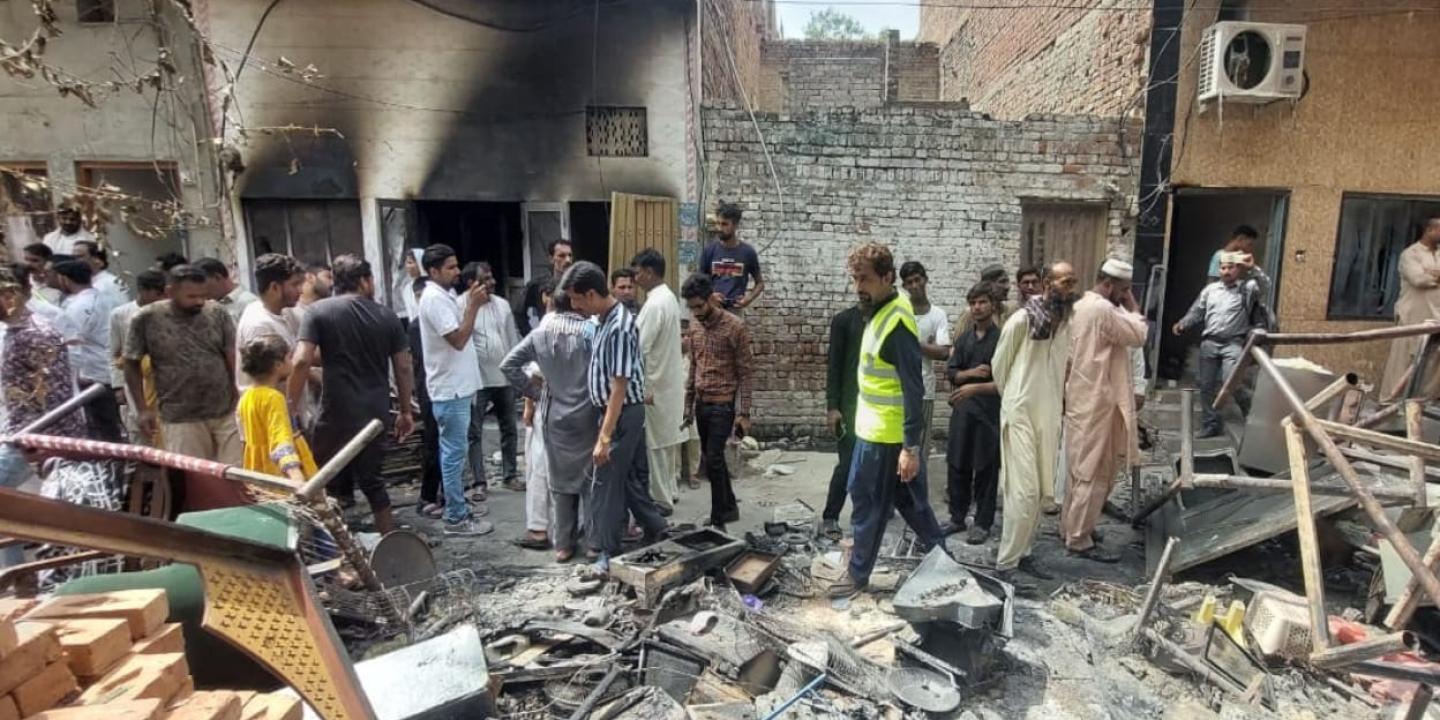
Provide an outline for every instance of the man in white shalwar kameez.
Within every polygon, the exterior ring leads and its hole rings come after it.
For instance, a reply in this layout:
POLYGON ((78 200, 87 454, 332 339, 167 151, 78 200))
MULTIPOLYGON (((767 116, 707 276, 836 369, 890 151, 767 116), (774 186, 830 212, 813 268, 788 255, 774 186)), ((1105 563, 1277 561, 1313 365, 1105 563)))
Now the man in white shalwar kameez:
POLYGON ((1053 488, 1061 428, 1064 382, 1070 347, 1068 320, 1077 295, 1077 282, 1073 268, 1066 262, 1056 262, 1045 269, 1045 290, 1010 316, 1001 332, 992 362, 992 375, 1002 398, 1000 419, 1003 513, 1001 540, 997 553, 996 568, 1002 575, 1011 575, 1018 568, 1039 579, 1051 578, 1030 557, 1039 524, 1042 498, 1046 488, 1053 488))
MULTIPOLYGON (((1394 306, 1395 317, 1398 325, 1416 324, 1440 319, 1440 216, 1429 219, 1420 238, 1401 252, 1398 265, 1400 292, 1394 306)), ((1392 343, 1380 388, 1381 402, 1393 402, 1401 396, 1408 386, 1411 367, 1418 351, 1425 338, 1420 336, 1395 339, 1392 343)), ((1432 357, 1416 397, 1428 400, 1440 395, 1440 361, 1432 357)))
POLYGON ((1126 262, 1112 258, 1103 264, 1094 287, 1076 303, 1070 326, 1072 349, 1066 392, 1064 427, 1068 474, 1068 483, 1061 520, 1061 534, 1071 556, 1103 562, 1118 562, 1119 554, 1099 548, 1092 535, 1115 480, 1118 460, 1123 457, 1132 465, 1138 460, 1137 433, 1130 350, 1144 345, 1147 325, 1130 290, 1133 268, 1126 262))
POLYGON ((645 408, 645 424, 650 494, 661 514, 667 517, 674 513, 674 504, 678 497, 678 481, 680 474, 680 449, 688 437, 682 429, 686 378, 682 357, 681 330, 682 313, 680 304, 673 291, 664 284, 666 260, 656 249, 645 249, 632 260, 636 284, 646 292, 645 300, 636 320, 645 370, 645 388, 649 395, 645 408))

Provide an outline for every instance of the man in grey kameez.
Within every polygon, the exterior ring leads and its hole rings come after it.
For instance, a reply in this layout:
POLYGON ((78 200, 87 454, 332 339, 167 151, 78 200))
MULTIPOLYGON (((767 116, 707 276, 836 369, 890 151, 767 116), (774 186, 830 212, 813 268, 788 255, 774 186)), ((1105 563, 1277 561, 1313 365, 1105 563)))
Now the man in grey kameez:
POLYGON ((501 369, 511 384, 523 395, 537 402, 537 417, 542 423, 552 502, 551 536, 559 562, 566 562, 575 554, 580 538, 581 510, 599 427, 599 410, 588 400, 587 383, 592 326, 584 317, 573 311, 565 293, 557 292, 552 295, 553 311, 504 358, 501 369), (532 361, 539 369, 539 379, 533 381, 524 369, 532 361))

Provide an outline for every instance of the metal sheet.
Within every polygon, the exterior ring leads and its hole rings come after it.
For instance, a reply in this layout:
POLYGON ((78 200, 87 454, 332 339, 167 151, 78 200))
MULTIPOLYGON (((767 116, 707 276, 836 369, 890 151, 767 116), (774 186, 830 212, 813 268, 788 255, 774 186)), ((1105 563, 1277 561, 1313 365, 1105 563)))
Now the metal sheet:
MULTIPOLYGON (((1003 590, 983 581, 980 576, 951 559, 939 546, 930 551, 894 596, 895 615, 912 622, 950 621, 970 628, 1000 631, 1004 623, 1008 601, 1003 590)), ((998 581, 991 581, 998 585, 1004 585, 998 581)))
POLYGON ((387 588, 407 585, 433 579, 437 573, 437 567, 428 542, 418 534, 407 530, 395 530, 382 537, 371 553, 371 564, 382 585, 387 588))

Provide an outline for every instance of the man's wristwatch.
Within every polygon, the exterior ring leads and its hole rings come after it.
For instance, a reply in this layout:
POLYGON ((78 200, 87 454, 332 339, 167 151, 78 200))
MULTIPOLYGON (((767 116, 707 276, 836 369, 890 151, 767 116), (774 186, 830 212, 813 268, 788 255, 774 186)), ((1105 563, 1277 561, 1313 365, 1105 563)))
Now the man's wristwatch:
POLYGON ((611 437, 604 435, 600 435, 598 438, 599 442, 607 445, 611 445, 611 437))
POLYGON ((921 452, 921 446, 917 445, 915 446, 905 446, 903 450, 912 454, 918 457, 921 452))

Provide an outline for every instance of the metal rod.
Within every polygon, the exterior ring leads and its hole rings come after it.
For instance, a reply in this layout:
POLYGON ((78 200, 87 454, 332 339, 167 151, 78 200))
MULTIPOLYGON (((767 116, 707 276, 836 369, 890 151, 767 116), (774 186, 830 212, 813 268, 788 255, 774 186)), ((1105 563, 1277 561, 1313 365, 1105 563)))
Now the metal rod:
MULTIPOLYGON (((793 705, 799 701, 826 680, 828 673, 821 673, 789 699, 766 715, 763 720, 773 720, 779 717, 793 705)), ((577 720, 573 716, 571 720, 577 720)))
POLYGON ((1417 638, 1411 633, 1401 631, 1378 637, 1313 652, 1308 660, 1312 666, 1324 669, 1341 668, 1363 661, 1395 653, 1416 651, 1419 646, 1417 638))
MULTIPOLYGON (((1307 410, 1293 388, 1284 377, 1266 352, 1260 348, 1253 348, 1252 356, 1270 376, 1276 388, 1294 410, 1292 417, 1297 419, 1344 481, 1349 486, 1362 507, 1375 525, 1392 545, 1399 557, 1418 579, 1426 594, 1434 601, 1440 602, 1440 579, 1426 567, 1419 554, 1386 513, 1384 508, 1361 482, 1358 474, 1319 421, 1307 410)), ((1434 327, 1440 331, 1440 323, 1434 327)))
MULTIPOLYGON (((1412 455, 1409 459, 1409 473, 1414 492, 1415 507, 1426 507, 1428 503, 1428 494, 1424 458, 1412 455)), ((1406 429, 1407 439, 1416 442, 1423 442, 1422 419, 1423 403, 1417 400, 1407 400, 1405 404, 1406 429)))
POLYGON ((1340 344, 1388 340, 1440 333, 1440 322, 1427 321, 1421 323, 1345 333, 1267 333, 1260 331, 1252 332, 1252 337, 1258 335, 1257 343, 1266 346, 1340 344))
POLYGON ((1194 449, 1193 416, 1195 391, 1191 389, 1183 389, 1181 395, 1181 407, 1180 430, 1181 439, 1180 478, 1187 482, 1194 474, 1194 449))
POLYGON ((1132 644, 1138 642, 1146 625, 1158 602, 1160 594, 1166 582, 1174 549, 1179 543, 1179 539, 1174 536, 1168 537, 1137 619, 1132 644))
POLYGON ((1347 673, 1421 683, 1422 686, 1440 684, 1440 670, 1433 664, 1420 665, 1404 663, 1396 663, 1374 660, 1366 660, 1354 664, 1345 669, 1347 673))
POLYGON ((358 456, 371 441, 383 431, 385 425, 379 420, 372 420, 349 441, 295 493, 304 500, 313 502, 318 499, 326 486, 341 470, 358 456))
POLYGON ((1403 408, 1403 403, 1397 402, 1386 406, 1378 410, 1374 413, 1364 418, 1359 422, 1354 425, 1357 427, 1369 429, 1386 421, 1395 416, 1403 408))
POLYGON ((0 591, 7 589, 16 583, 21 577, 45 570, 68 566, 73 564, 112 557, 110 553, 88 550, 62 556, 47 558, 8 567, 0 571, 0 591))
POLYGON ((1409 701, 1396 710, 1394 720, 1423 720, 1432 701, 1434 692, 1430 685, 1421 683, 1416 689, 1409 701))
POLYGON ((1228 399, 1238 385, 1242 382, 1251 360, 1251 351, 1263 342, 1266 333, 1262 330, 1252 330, 1242 350, 1241 356, 1216 395, 1211 407, 1218 410, 1224 401, 1228 399))
POLYGON ((0 533, 31 540, 106 551, 110 553, 199 564, 215 557, 246 563, 281 565, 295 560, 293 554, 284 549, 149 518, 91 508, 0 487, 0 533))
POLYGON ((624 665, 618 662, 613 664, 609 670, 570 716, 570 720, 582 720, 588 716, 609 688, 624 670, 624 665))
POLYGON ((109 390, 107 386, 100 384, 94 384, 33 421, 19 430, 15 434, 27 434, 40 432, 82 406, 87 404, 109 390))
POLYGON ((1323 569, 1320 557, 1319 544, 1310 492, 1309 470, 1303 436, 1292 420, 1286 418, 1282 423, 1291 470, 1291 483, 1295 506, 1295 513, 1302 560, 1301 567, 1312 631, 1312 652, 1320 652, 1329 647, 1331 641, 1328 624, 1328 616, 1325 610, 1323 569))
POLYGON ((1141 633, 1157 647, 1163 649, 1179 663, 1191 671, 1231 694, 1240 695, 1244 693, 1245 688, 1207 666, 1204 662, 1151 628, 1143 628, 1141 633))

